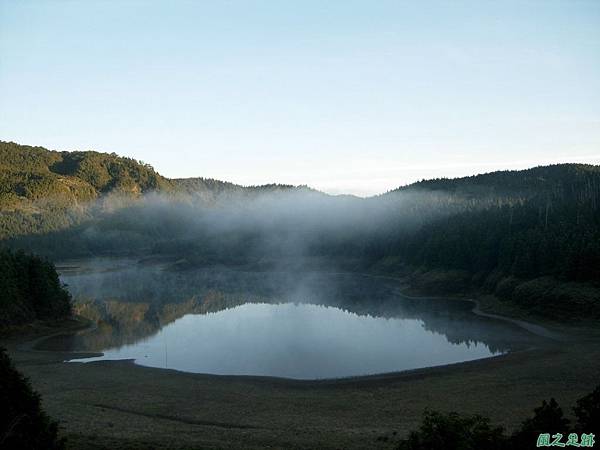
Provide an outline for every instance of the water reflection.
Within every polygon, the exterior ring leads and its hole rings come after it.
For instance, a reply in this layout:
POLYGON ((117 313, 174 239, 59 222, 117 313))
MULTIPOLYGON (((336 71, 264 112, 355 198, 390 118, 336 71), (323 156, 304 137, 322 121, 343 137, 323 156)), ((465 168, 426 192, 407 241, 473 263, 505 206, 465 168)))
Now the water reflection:
POLYGON ((180 271, 160 265, 141 265, 131 261, 91 261, 63 267, 62 277, 77 299, 76 311, 98 324, 94 330, 48 340, 42 345, 46 348, 105 352, 104 359, 134 358, 139 364, 208 373, 282 376, 296 378, 318 378, 370 374, 463 361, 499 354, 530 343, 534 337, 505 323, 473 316, 467 302, 410 299, 402 296, 394 282, 348 274, 253 272, 243 272, 217 268, 180 271))
POLYGON ((84 361, 132 358, 140 364, 155 367, 167 367, 190 372, 235 375, 260 375, 307 379, 341 377, 389 372, 475 359, 494 355, 485 344, 452 344, 442 335, 424 330, 422 321, 413 319, 391 319, 360 316, 337 308, 303 304, 246 304, 231 309, 202 315, 189 314, 166 326, 153 336, 133 344, 106 350, 104 356, 84 361))

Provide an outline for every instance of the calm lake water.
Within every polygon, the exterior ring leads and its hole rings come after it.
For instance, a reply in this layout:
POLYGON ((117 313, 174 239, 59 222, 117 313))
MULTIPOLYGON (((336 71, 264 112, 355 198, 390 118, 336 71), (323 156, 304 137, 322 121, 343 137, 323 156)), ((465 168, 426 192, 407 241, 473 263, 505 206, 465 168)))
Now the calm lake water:
POLYGON ((243 272, 224 269, 171 270, 159 265, 140 265, 130 261, 93 261, 62 266, 62 279, 67 283, 77 302, 77 312, 95 321, 97 328, 72 335, 52 338, 41 345, 47 349, 102 352, 100 357, 73 359, 74 362, 132 359, 140 365, 208 374, 270 376, 303 379, 333 378, 385 373, 466 361, 498 355, 530 343, 532 336, 510 324, 473 315, 469 302, 433 299, 411 299, 401 294, 396 283, 352 274, 243 272))
POLYGON ((175 369, 191 372, 230 375, 262 375, 306 379, 343 377, 390 372, 488 357, 499 353, 491 351, 484 343, 451 343, 441 334, 425 330, 422 321, 413 319, 391 319, 358 315, 338 308, 305 304, 246 304, 231 309, 202 315, 189 314, 164 327, 155 335, 131 345, 105 350, 103 357, 84 359, 90 361, 113 359, 134 359, 140 365, 175 369))

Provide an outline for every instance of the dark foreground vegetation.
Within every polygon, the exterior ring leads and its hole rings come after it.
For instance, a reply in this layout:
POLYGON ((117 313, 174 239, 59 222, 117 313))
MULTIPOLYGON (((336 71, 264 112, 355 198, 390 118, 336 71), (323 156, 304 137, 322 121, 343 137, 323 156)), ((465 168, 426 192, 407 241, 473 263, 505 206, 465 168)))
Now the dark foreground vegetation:
MULTIPOLYGON (((71 316, 71 296, 61 284, 53 264, 45 259, 20 252, 0 249, 0 335, 15 327, 37 321, 51 321, 71 316)), ((57 423, 50 419, 41 408, 40 396, 32 390, 28 380, 16 370, 5 350, 0 347, 0 449, 10 449, 51 450, 64 448, 64 440, 57 437, 58 428, 57 423)))
POLYGON ((4 349, 0 348, 0 449, 47 450, 57 450, 65 448, 64 441, 57 436, 58 427, 57 423, 50 419, 42 409, 39 395, 32 390, 28 380, 15 369, 4 349))
POLYGON ((408 437, 399 444, 398 450, 474 450, 487 449, 491 450, 526 449, 547 446, 556 440, 562 444, 556 446, 565 447, 568 441, 572 447, 595 447, 595 437, 600 436, 600 384, 593 392, 579 399, 573 409, 576 419, 575 423, 571 424, 554 398, 549 401, 543 401, 541 406, 535 408, 533 416, 524 421, 519 429, 509 436, 501 426, 493 426, 488 418, 478 415, 467 416, 456 413, 445 414, 435 411, 426 411, 419 429, 410 433, 408 437))
POLYGON ((46 259, 32 255, 26 254, 22 251, 16 252, 0 248, 0 331, 7 326, 21 325, 38 320, 52 320, 64 318, 71 315, 71 297, 68 291, 63 287, 53 264, 46 259))

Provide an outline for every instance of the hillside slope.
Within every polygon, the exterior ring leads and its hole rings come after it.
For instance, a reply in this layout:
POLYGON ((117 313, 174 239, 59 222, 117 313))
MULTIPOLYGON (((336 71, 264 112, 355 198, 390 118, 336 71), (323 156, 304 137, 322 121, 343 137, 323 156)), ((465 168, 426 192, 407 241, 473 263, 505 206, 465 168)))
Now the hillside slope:
POLYGON ((172 183, 158 174, 149 166, 129 158, 120 157, 115 154, 92 152, 62 152, 52 151, 42 148, 0 141, 0 239, 25 234, 53 231, 73 225, 86 217, 86 207, 92 201, 109 194, 118 194, 131 197, 137 197, 144 193, 157 190, 164 191, 172 190, 172 183))
POLYGON ((0 240, 22 235, 46 233, 68 228, 89 219, 100 211, 130 204, 143 195, 154 192, 171 195, 194 197, 194 201, 213 203, 222 195, 255 195, 260 193, 295 190, 295 186, 275 184, 247 187, 217 180, 204 178, 170 179, 163 177, 149 165, 133 159, 112 154, 89 151, 61 152, 10 142, 0 141, 0 240))
POLYGON ((442 205, 451 203, 455 213, 440 216, 424 223, 409 234, 391 233, 383 246, 374 245, 376 253, 373 257, 379 269, 389 271, 407 269, 412 272, 412 284, 431 292, 466 292, 474 287, 537 314, 560 318, 576 316, 600 317, 600 167, 580 164, 562 164, 519 171, 506 171, 458 179, 424 181, 387 194, 393 196, 408 192, 425 192, 423 198, 444 198, 442 205))

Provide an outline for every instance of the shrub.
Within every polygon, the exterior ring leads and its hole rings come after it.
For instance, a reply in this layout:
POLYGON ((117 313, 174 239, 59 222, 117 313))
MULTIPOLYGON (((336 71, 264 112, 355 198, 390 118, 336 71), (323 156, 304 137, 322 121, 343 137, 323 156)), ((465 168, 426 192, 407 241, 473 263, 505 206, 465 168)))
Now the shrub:
POLYGON ((534 448, 539 435, 543 433, 549 433, 551 434, 560 433, 564 436, 568 435, 570 431, 568 419, 565 418, 562 410, 554 398, 551 398, 549 402, 544 400, 541 406, 534 409, 534 415, 523 422, 521 428, 511 436, 511 448, 517 450, 534 448))
POLYGON ((398 450, 415 450, 419 449, 438 450, 478 450, 482 449, 497 450, 506 448, 507 440, 504 435, 502 427, 491 427, 489 419, 478 415, 468 416, 462 416, 454 412, 448 414, 432 411, 426 411, 419 430, 411 432, 408 438, 400 442, 398 450))
POLYGON ((570 427, 569 420, 565 418, 562 410, 554 398, 549 401, 544 400, 540 406, 534 409, 534 415, 523 422, 520 428, 510 436, 505 435, 502 427, 495 427, 491 425, 489 419, 478 415, 463 416, 455 412, 447 413, 432 411, 426 411, 419 429, 410 433, 407 439, 400 441, 397 450, 477 450, 481 449, 498 450, 503 449, 522 450, 535 448, 540 434, 563 434, 563 444, 570 433, 588 433, 600 434, 598 427, 600 423, 600 384, 592 392, 576 401, 576 405, 573 410, 577 419, 577 423, 574 429, 570 427))
POLYGON ((578 421, 577 426, 577 431, 583 433, 588 433, 592 432, 596 434, 596 436, 600 436, 600 385, 598 385, 593 392, 583 397, 576 402, 576 405, 573 409, 578 421))

